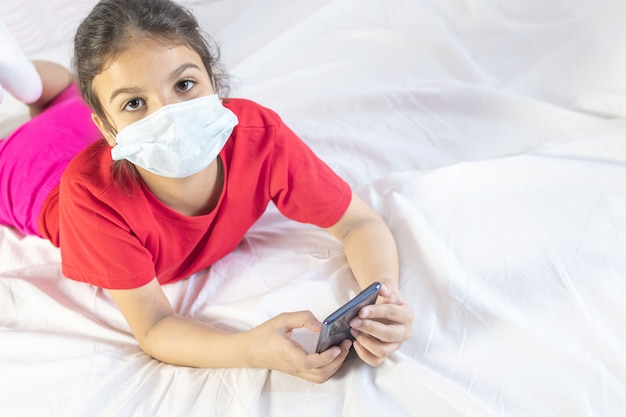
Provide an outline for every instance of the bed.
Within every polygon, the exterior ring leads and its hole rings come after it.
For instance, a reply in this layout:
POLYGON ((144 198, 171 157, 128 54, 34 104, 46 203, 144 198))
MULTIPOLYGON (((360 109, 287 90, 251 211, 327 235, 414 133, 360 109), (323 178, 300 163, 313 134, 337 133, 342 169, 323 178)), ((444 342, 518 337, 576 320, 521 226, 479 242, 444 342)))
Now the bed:
MULTIPOLYGON (((550 2, 535 0, 274 0, 186 1, 222 49, 222 58, 232 77, 232 96, 247 97, 273 109, 387 221, 398 243, 401 267, 401 291, 416 313, 412 338, 382 366, 374 369, 352 357, 328 383, 314 384, 281 373, 257 369, 194 369, 163 364, 143 354, 107 292, 62 277, 59 251, 46 242, 0 225, 0 416, 23 416, 623 416, 626 409, 626 107, 626 4, 617 0, 550 2)), ((286 220, 271 206, 234 252, 205 271, 164 289, 177 312, 228 330, 247 330, 280 312, 309 309, 321 319, 357 293, 340 245, 325 231, 286 220)), ((73 31, 94 0, 0 0, 0 16, 30 56, 68 64, 73 31)), ((26 118, 26 109, 6 95, 0 109, 0 135, 4 135, 26 118)), ((316 335, 302 330, 293 336, 310 350, 316 335)))

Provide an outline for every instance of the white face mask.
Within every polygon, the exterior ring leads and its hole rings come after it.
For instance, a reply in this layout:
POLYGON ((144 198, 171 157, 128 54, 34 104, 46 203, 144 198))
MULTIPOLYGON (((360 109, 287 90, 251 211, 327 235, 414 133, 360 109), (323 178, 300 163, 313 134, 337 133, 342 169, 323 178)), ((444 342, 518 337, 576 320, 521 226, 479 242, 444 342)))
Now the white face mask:
POLYGON ((238 122, 236 115, 222 105, 217 94, 214 94, 174 104, 164 106, 150 115, 122 129, 116 136, 116 144, 111 151, 113 160, 125 159, 157 175, 173 178, 183 178, 202 171, 215 159, 227 141, 238 122))

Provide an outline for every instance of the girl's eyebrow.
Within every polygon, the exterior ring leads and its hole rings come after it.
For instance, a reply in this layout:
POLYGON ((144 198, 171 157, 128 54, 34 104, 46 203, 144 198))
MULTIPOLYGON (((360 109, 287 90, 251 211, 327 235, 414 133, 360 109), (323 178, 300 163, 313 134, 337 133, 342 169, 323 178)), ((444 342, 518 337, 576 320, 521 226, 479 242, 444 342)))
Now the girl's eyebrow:
POLYGON ((115 90, 111 93, 109 103, 110 101, 111 104, 117 95, 126 93, 129 94, 137 94, 140 90, 139 88, 135 87, 127 87, 125 88, 120 88, 115 90))
MULTIPOLYGON (((136 94, 140 92, 140 89, 136 87, 123 87, 113 91, 110 96, 109 102, 112 103, 116 96, 120 94, 136 94)), ((185 71, 190 68, 194 69, 201 70, 199 66, 193 63, 185 63, 172 72, 169 79, 174 79, 178 77, 185 71)))
POLYGON ((170 77, 170 79, 172 79, 176 78, 186 70, 190 68, 193 68, 199 70, 201 69, 195 64, 193 63, 185 63, 178 68, 174 71, 172 73, 170 77))

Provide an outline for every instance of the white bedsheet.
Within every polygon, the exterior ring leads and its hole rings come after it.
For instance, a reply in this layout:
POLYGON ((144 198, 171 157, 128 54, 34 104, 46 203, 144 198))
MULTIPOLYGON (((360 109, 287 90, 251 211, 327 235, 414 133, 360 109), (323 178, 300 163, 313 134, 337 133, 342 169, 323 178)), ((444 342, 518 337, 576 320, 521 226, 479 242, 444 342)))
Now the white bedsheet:
MULTIPOLYGON (((61 277, 59 252, 48 243, 0 225, 0 416, 622 416, 626 407, 626 152, 626 50, 625 3, 618 0, 551 2, 532 0, 484 1, 435 0, 194 1, 187 2, 221 44, 224 61, 233 76, 233 96, 246 96, 278 111, 293 129, 385 217, 397 240, 401 259, 401 291, 417 313, 412 338, 380 368, 370 368, 353 357, 332 380, 318 386, 281 373, 252 369, 192 369, 161 364, 141 352, 117 308, 103 291, 61 277)), ((177 311, 224 329, 245 330, 281 312, 309 309, 322 319, 356 292, 340 246, 325 231, 287 221, 271 207, 232 254, 186 281, 164 287, 177 311)), ((73 30, 93 0, 0 1, 0 16, 30 55, 68 63, 73 30)), ((5 134, 27 116, 23 107, 9 97, 0 107, 0 134, 5 134)), ((295 337, 310 348, 316 336, 302 331, 295 337)))

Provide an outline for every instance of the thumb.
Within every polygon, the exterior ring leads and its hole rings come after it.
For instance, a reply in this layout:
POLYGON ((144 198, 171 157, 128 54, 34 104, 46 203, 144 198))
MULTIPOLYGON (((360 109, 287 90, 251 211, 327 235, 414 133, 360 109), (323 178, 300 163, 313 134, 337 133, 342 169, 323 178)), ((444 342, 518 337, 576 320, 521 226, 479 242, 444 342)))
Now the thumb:
POLYGON ((396 289, 392 289, 388 284, 382 284, 377 304, 383 303, 398 304, 400 301, 400 295, 396 289))

